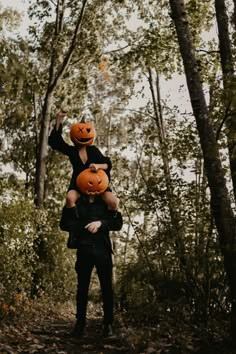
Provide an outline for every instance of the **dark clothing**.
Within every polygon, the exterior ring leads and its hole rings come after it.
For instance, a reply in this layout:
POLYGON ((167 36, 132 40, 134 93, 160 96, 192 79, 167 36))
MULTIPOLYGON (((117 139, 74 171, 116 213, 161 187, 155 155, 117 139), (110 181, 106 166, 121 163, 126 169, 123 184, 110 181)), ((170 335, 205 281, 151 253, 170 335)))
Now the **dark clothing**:
POLYGON ((78 243, 76 269, 78 277, 77 300, 77 312, 76 316, 81 326, 84 326, 86 321, 86 312, 88 297, 88 292, 92 269, 95 265, 101 286, 103 303, 104 317, 104 325, 111 324, 113 320, 113 299, 112 276, 112 247, 109 235, 109 231, 117 231, 121 229, 123 223, 122 216, 120 212, 109 211, 106 204, 100 196, 95 197, 94 202, 90 203, 87 197, 81 196, 77 203, 78 216, 72 220, 68 216, 68 209, 64 207, 60 224, 62 230, 76 233, 78 243), (101 221, 102 225, 95 234, 90 233, 84 226, 93 221, 101 221))
POLYGON ((65 231, 76 233, 77 237, 77 249, 84 245, 87 246, 99 246, 108 248, 111 252, 112 248, 111 243, 109 235, 109 231, 117 231, 121 229, 123 222, 121 212, 108 210, 107 205, 103 200, 101 196, 96 196, 94 202, 91 204, 86 196, 81 196, 77 202, 77 217, 70 215, 71 209, 65 208, 64 206, 60 223, 60 228, 65 231), (85 227, 88 223, 94 221, 99 221, 103 222, 96 234, 90 233, 85 227))
POLYGON ((103 314, 104 312, 103 323, 105 325, 112 324, 113 320, 113 297, 112 274, 112 260, 111 253, 108 248, 104 248, 99 245, 95 247, 87 246, 83 246, 77 250, 77 255, 76 270, 78 278, 78 283, 76 300, 77 306, 76 316, 81 326, 85 326, 86 320, 86 311, 88 299, 88 293, 91 275, 92 271, 95 265, 101 288, 103 304, 103 314))
MULTIPOLYGON (((67 144, 64 140, 62 136, 62 126, 61 124, 58 131, 54 128, 51 133, 49 137, 48 143, 53 149, 58 151, 69 157, 69 159, 72 165, 73 171, 70 183, 68 190, 73 189, 79 191, 79 190, 76 184, 76 179, 78 175, 92 163, 98 164, 102 164, 106 163, 108 165, 108 169, 104 171, 107 173, 109 179, 110 181, 110 171, 112 167, 111 162, 109 158, 104 156, 96 146, 92 145, 86 147, 88 159, 87 159, 86 163, 83 163, 79 155, 78 147, 67 144)), ((111 190, 109 187, 107 190, 111 190)))

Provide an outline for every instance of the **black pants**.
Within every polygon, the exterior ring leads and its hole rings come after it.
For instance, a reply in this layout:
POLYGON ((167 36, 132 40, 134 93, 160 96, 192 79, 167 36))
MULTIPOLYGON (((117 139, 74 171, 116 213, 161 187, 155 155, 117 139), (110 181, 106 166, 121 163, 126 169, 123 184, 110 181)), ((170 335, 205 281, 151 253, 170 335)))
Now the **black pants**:
POLYGON ((75 269, 76 269, 78 277, 78 284, 76 302, 77 300, 77 312, 76 316, 81 325, 85 325, 86 321, 86 313, 88 298, 88 293, 91 275, 94 266, 95 266, 100 283, 102 295, 104 316, 103 321, 104 324, 112 324, 113 318, 113 298, 112 275, 112 262, 111 251, 107 247, 91 246, 81 246, 77 252, 77 260, 75 269))

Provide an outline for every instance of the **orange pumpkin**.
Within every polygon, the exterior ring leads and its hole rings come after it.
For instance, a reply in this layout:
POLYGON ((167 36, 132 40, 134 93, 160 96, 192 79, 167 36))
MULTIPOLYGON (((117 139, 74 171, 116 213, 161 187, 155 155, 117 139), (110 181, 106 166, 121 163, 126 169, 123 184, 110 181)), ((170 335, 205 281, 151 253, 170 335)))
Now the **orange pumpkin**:
POLYGON ((97 195, 101 194, 107 189, 109 182, 109 180, 107 174, 101 169, 96 170, 98 171, 94 171, 89 168, 81 172, 78 176, 76 180, 76 183, 79 189, 83 194, 90 195, 97 195))
POLYGON ((94 125, 88 122, 78 122, 74 124, 73 124, 70 131, 70 137, 72 141, 75 145, 90 145, 94 142, 95 136, 95 130, 94 125))

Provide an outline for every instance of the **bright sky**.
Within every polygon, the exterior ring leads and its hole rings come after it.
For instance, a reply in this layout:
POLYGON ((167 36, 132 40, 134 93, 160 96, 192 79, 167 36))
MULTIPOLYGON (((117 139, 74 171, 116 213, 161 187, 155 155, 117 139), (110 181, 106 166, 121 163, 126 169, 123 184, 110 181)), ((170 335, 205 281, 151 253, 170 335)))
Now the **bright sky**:
MULTIPOLYGON (((161 95, 162 99, 167 99, 167 104, 169 107, 178 106, 181 112, 191 112, 191 106, 189 100, 189 96, 187 90, 185 77, 177 74, 174 74, 171 80, 166 81, 166 80, 160 77, 160 81, 161 95)), ((0 0, 0 5, 7 7, 12 7, 18 10, 23 16, 23 20, 21 25, 16 32, 20 31, 23 36, 27 34, 27 28, 29 24, 29 20, 27 14, 27 4, 28 0, 0 0)), ((137 110, 141 107, 146 106, 147 99, 143 99, 134 96, 130 102, 127 108, 137 110)), ((143 85, 145 88, 146 97, 150 97, 150 91, 149 86, 146 79, 146 81, 141 83, 137 83, 137 92, 143 85)), ((130 26, 134 31, 139 25, 140 27, 140 22, 133 16, 130 26)), ((9 167, 9 171, 8 170, 8 166, 4 166, 4 172, 5 171, 11 172, 13 168, 9 167)), ((0 170, 1 172, 1 165, 0 170)))
POLYGON ((18 30, 19 32, 19 29, 23 36, 24 35, 25 35, 27 31, 27 28, 29 24, 27 13, 27 0, 0 0, 0 4, 4 7, 11 7, 17 10, 22 14, 23 20, 18 30))
MULTIPOLYGON (((176 73, 171 80, 167 81, 163 79, 160 80, 161 92, 161 96, 168 99, 168 105, 172 106, 177 105, 179 106, 180 110, 187 111, 191 111, 190 103, 189 102, 189 98, 186 89, 186 82, 184 77, 177 74, 176 73), (183 84, 185 88, 180 89, 183 84)), ((21 13, 22 13, 23 19, 22 23, 19 29, 22 34, 23 35, 27 33, 27 29, 29 22, 27 15, 27 4, 28 0, 0 0, 0 4, 5 7, 12 7, 16 9, 21 13)), ((135 107, 137 109, 141 102, 141 106, 145 105, 145 100, 140 101, 140 97, 136 98, 134 97, 130 103, 129 108, 135 107)), ((131 26, 134 31, 140 24, 140 23, 137 19, 133 18, 131 22, 131 26)), ((143 83, 139 85, 143 86, 143 83)), ((149 90, 148 86, 147 88, 148 92, 149 90)))
POLYGON ((0 0, 1 5, 5 7, 12 7, 24 12, 27 7, 27 0, 0 0))

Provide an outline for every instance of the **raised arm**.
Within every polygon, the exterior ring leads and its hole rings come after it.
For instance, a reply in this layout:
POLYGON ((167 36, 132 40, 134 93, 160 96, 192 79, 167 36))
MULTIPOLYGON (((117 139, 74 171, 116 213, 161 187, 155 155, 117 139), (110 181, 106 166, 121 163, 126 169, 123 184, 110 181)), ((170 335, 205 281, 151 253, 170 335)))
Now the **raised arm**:
POLYGON ((66 112, 59 112, 58 117, 57 115, 56 123, 50 135, 49 136, 48 142, 52 149, 59 151, 66 155, 69 155, 72 147, 64 141, 63 137, 62 136, 62 121, 65 116, 66 116, 66 112))
POLYGON ((64 111, 60 111, 57 116, 55 127, 55 130, 58 131, 60 126, 62 123, 63 119, 67 114, 68 113, 64 111))

